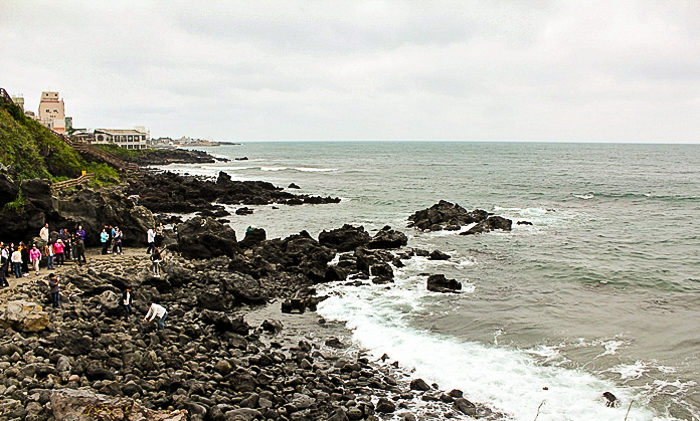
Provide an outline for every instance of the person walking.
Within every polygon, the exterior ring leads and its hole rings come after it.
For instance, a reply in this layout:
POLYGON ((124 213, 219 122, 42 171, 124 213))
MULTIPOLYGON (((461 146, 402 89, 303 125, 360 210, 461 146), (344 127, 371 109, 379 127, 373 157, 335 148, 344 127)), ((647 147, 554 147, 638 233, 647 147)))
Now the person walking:
POLYGON ((100 234, 100 239, 102 246, 102 255, 106 255, 108 250, 107 251, 109 244, 109 235, 107 232, 106 228, 103 228, 101 233, 100 234))
POLYGON ((64 259, 64 255, 65 245, 62 239, 59 238, 54 245, 54 254, 55 256, 56 266, 63 266, 65 262, 64 259))
POLYGON ((81 237, 76 237, 75 242, 75 258, 77 261, 79 266, 82 266, 82 263, 87 264, 85 253, 86 251, 84 242, 79 238, 81 237))
POLYGON ((30 261, 29 254, 29 248, 22 242, 20 242, 20 250, 22 259, 21 266, 22 276, 29 276, 29 265, 30 261))
POLYGON ((18 246, 16 250, 12 253, 11 258, 12 265, 16 278, 21 278, 22 276, 21 266, 22 264, 22 258, 21 249, 20 251, 21 246, 18 246))
POLYGON ((60 305, 60 289, 59 291, 60 278, 53 273, 49 273, 49 285, 51 289, 51 293, 52 305, 53 308, 58 308, 60 305))
POLYGON ((156 232, 155 228, 149 228, 147 232, 147 236, 148 248, 146 252, 148 254, 150 254, 155 248, 155 242, 156 232))
POLYGON ((29 251, 29 255, 32 266, 36 276, 40 275, 39 274, 39 265, 42 255, 41 251, 38 249, 36 244, 33 244, 31 250, 29 251))
POLYGON ((166 309, 162 306, 152 301, 151 302, 150 307, 148 312, 143 320, 150 322, 154 320, 154 318, 158 317, 157 321, 158 329, 162 331, 164 330, 164 321, 167 317, 167 313, 166 309))
POLYGON ((155 247, 150 259, 152 262, 152 267, 153 273, 155 277, 160 277, 160 263, 162 260, 161 254, 159 248, 155 247))
POLYGON ((0 270, 0 288, 2 288, 9 287, 10 285, 5 274, 5 272, 4 270, 0 270))
POLYGON ((46 244, 44 247, 44 255, 46 256, 47 260, 47 269, 52 270, 54 269, 54 257, 53 244, 46 244))
POLYGON ((9 271, 8 269, 10 261, 11 252, 8 245, 4 244, 0 242, 0 263, 1 265, 0 270, 6 277, 9 276, 9 271))
POLYGON ((133 299, 131 292, 131 289, 128 285, 122 295, 122 302, 125 312, 125 320, 129 322, 129 318, 132 311, 132 307, 133 299))
POLYGON ((49 225, 47 222, 41 229, 39 233, 40 238, 45 242, 48 243, 49 241, 49 236, 50 232, 49 229, 49 225))

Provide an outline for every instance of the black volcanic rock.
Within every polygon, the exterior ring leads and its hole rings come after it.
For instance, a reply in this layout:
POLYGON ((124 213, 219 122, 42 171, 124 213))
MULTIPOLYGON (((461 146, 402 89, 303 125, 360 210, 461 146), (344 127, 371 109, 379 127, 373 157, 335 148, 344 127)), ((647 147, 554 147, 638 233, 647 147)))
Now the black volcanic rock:
POLYGON ((207 218, 195 217, 188 221, 177 226, 179 249, 183 257, 190 258, 206 259, 219 256, 232 256, 239 249, 234 231, 231 227, 222 224, 211 218, 207 218))
POLYGON ((321 245, 335 249, 339 252, 347 252, 361 246, 365 246, 371 239, 369 234, 364 230, 364 226, 356 227, 346 224, 341 228, 328 231, 323 230, 319 235, 319 242, 321 245))
POLYGON ((408 239, 406 235, 396 230, 392 230, 390 226, 386 226, 380 230, 366 245, 368 249, 379 249, 398 248, 407 245, 408 239))
POLYGON ((457 292, 462 289, 462 284, 454 279, 448 279, 442 274, 437 274, 435 275, 429 275, 427 282, 427 290, 435 292, 457 292))
POLYGON ((167 172, 156 174, 141 173, 129 180, 127 194, 137 194, 141 196, 140 204, 155 212, 187 213, 213 210, 212 203, 235 205, 251 205, 284 204, 291 205, 340 203, 340 198, 328 198, 304 195, 297 195, 284 191, 270 183, 259 181, 233 181, 228 174, 221 171, 215 181, 196 177, 178 175, 167 172))
POLYGON ((238 243, 241 248, 249 248, 258 245, 262 242, 266 240, 266 232, 264 229, 255 227, 249 227, 246 231, 245 236, 243 240, 238 243))
POLYGON ((498 216, 490 216, 485 220, 480 222, 468 230, 464 232, 460 233, 460 235, 469 235, 488 232, 498 229, 508 231, 510 231, 512 227, 512 220, 498 216))
POLYGON ((408 227, 412 227, 423 230, 436 231, 443 230, 457 231, 462 226, 477 223, 467 231, 460 233, 460 235, 467 235, 487 232, 498 229, 509 231, 511 230, 512 221, 506 218, 496 216, 484 210, 477 209, 470 212, 456 204, 441 200, 440 202, 427 209, 416 212, 409 217, 409 222, 408 227))

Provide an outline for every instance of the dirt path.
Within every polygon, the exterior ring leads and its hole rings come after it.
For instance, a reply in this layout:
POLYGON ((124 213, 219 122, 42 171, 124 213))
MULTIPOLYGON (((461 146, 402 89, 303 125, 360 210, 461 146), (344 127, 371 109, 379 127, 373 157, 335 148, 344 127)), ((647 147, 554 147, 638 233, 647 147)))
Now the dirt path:
MULTIPOLYGON (((122 263, 128 260, 132 262, 134 257, 142 256, 144 261, 148 260, 150 255, 146 254, 146 247, 139 247, 137 248, 123 248, 123 255, 115 255, 111 254, 101 255, 101 248, 90 248, 86 250, 86 256, 87 264, 83 264, 82 269, 86 270, 97 264, 101 265, 108 262, 122 263)), ((38 276, 32 270, 28 276, 24 276, 16 279, 10 267, 10 275, 7 279, 11 287, 19 286, 27 282, 40 279, 47 280, 49 273, 61 274, 67 270, 74 268, 80 268, 76 261, 71 259, 62 266, 58 266, 51 271, 44 266, 40 267, 40 272, 38 276)))

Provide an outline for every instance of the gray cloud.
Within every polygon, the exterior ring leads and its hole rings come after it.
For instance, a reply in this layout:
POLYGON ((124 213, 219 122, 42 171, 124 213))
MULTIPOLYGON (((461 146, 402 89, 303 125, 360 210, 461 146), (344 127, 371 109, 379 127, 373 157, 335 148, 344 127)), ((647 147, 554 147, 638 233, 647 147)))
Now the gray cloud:
POLYGON ((563 1, 284 1, 209 1, 204 4, 181 1, 122 1, 118 2, 11 0, 0 3, 0 65, 3 69, 3 86, 13 94, 24 93, 28 108, 36 109, 41 90, 59 90, 76 125, 93 127, 146 125, 154 135, 208 137, 222 140, 343 139, 536 140, 648 142, 697 142, 700 99, 700 4, 684 1, 654 2, 643 0, 573 2, 563 1))

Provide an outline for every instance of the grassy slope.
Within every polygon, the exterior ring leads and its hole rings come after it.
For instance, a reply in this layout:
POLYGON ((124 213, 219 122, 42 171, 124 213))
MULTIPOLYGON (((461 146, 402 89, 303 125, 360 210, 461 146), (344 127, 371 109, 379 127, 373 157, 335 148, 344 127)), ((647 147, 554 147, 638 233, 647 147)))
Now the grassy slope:
POLYGON ((96 173, 98 183, 118 181, 118 172, 105 164, 86 162, 76 151, 52 134, 50 130, 23 114, 19 108, 0 100, 0 163, 12 167, 12 172, 18 179, 39 178, 50 178, 55 181, 79 176, 83 170, 96 173))

